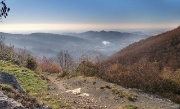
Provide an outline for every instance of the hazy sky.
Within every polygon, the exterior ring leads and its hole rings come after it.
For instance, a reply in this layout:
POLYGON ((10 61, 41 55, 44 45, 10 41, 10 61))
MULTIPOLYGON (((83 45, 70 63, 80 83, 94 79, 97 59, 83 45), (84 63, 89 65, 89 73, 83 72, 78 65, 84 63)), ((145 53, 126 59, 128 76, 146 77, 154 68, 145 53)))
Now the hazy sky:
POLYGON ((3 19, 3 23, 0 24, 0 29, 5 31, 12 30, 16 31, 21 30, 91 30, 102 29, 109 30, 113 29, 132 28, 172 28, 178 26, 180 23, 180 0, 6 0, 7 6, 11 8, 11 10, 7 19, 3 19))

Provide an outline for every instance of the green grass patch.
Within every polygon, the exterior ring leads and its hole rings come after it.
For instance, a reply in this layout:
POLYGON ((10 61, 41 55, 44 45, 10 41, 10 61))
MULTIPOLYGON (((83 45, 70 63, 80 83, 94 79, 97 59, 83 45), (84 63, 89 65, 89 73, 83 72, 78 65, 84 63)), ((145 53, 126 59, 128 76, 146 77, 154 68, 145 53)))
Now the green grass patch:
POLYGON ((128 105, 124 105, 118 109, 138 109, 138 107, 132 104, 126 104, 128 105))
POLYGON ((110 89, 112 90, 113 94, 117 95, 117 96, 122 98, 125 97, 126 98, 130 101, 136 101, 137 99, 137 95, 130 93, 124 91, 119 89, 114 88, 110 89))
MULTIPOLYGON (((8 62, 0 61, 0 71, 8 73, 14 75, 17 79, 18 82, 25 92, 27 92, 30 97, 35 98, 37 99, 38 103, 43 104, 50 106, 54 109, 58 109, 66 106, 66 104, 62 102, 58 96, 55 97, 55 95, 49 95, 48 90, 49 89, 47 81, 42 78, 42 75, 26 68, 17 66, 18 65, 14 65, 8 62), (52 96, 54 97, 47 99, 43 99, 46 98, 48 96, 52 96)), ((8 85, 7 88, 8 90, 8 85)))
POLYGON ((4 84, 0 84, 1 89, 8 92, 16 92, 16 90, 10 85, 4 84))

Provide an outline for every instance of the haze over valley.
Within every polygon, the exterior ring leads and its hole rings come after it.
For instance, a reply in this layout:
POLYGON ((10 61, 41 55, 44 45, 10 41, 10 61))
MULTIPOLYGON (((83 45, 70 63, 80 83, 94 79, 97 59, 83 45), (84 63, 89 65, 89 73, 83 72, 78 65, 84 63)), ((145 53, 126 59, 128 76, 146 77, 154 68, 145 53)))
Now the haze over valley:
POLYGON ((17 34, 1 33, 1 35, 5 37, 5 41, 7 45, 9 45, 13 46, 17 49, 24 49, 28 50, 32 54, 40 58, 43 56, 45 56, 49 58, 55 57, 57 53, 61 50, 65 50, 69 51, 72 56, 76 59, 79 59, 82 55, 86 55, 90 58, 94 59, 97 56, 102 57, 106 57, 111 55, 116 52, 132 43, 148 37, 149 36, 140 32, 135 32, 129 33, 113 31, 86 31, 88 32, 78 33, 64 33, 65 35, 46 33, 42 33, 22 34, 17 34))

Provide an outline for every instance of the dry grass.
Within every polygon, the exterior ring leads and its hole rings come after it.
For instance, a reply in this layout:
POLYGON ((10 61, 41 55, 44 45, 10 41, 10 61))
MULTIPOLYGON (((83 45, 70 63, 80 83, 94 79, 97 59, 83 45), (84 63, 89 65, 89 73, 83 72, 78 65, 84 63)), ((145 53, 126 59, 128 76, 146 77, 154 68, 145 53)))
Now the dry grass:
POLYGON ((111 57, 105 61, 101 63, 92 63, 88 61, 83 61, 78 68, 80 73, 87 76, 97 76, 108 81, 115 83, 128 88, 136 88, 144 90, 144 91, 160 95, 163 97, 168 98, 175 102, 180 103, 180 63, 180 26, 177 29, 146 39, 128 46, 111 57))
POLYGON ((138 107, 132 104, 126 104, 122 105, 119 109, 138 109, 138 107))
POLYGON ((112 82, 116 83, 125 87, 136 88, 144 90, 144 91, 160 95, 166 98, 168 98, 174 101, 175 102, 180 103, 180 63, 180 31, 180 27, 162 34, 145 39, 130 45, 117 53, 102 63, 103 64, 105 65, 104 69, 106 69, 104 73, 99 76, 111 82, 112 82))
POLYGON ((113 88, 111 89, 113 93, 119 97, 123 98, 124 97, 128 99, 130 101, 136 101, 137 99, 137 95, 124 91, 119 89, 113 88))

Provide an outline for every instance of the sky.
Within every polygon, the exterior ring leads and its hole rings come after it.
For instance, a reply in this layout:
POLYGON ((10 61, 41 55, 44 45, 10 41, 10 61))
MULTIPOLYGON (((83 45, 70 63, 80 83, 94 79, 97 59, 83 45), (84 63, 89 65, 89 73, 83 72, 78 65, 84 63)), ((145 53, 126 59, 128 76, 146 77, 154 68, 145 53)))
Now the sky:
POLYGON ((0 25, 0 30, 3 31, 75 31, 96 30, 108 30, 129 29, 133 29, 140 28, 138 29, 151 28, 174 28, 180 25, 180 0, 6 0, 7 6, 11 8, 9 15, 5 20, 3 17, 3 21, 0 25))

